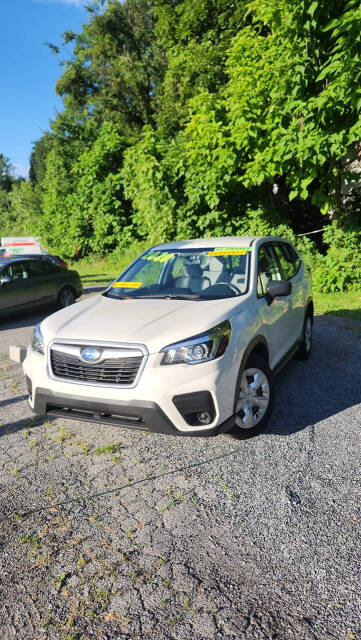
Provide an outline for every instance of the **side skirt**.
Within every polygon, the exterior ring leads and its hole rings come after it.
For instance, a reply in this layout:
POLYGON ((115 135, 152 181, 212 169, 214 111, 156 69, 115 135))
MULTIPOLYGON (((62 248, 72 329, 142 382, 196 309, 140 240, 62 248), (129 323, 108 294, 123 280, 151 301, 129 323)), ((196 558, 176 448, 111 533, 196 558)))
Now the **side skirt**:
POLYGON ((296 342, 287 352, 275 366, 273 370, 274 375, 277 375, 283 368, 294 355, 297 351, 302 341, 300 337, 296 342))

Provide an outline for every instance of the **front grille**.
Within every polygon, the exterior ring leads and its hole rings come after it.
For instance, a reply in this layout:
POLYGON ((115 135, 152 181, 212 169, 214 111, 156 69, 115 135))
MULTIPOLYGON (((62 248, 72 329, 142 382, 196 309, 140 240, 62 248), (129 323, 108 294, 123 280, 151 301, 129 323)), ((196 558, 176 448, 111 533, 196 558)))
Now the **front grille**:
POLYGON ((51 349, 50 357, 52 370, 54 376, 62 379, 95 384, 128 386, 133 384, 136 378, 144 356, 113 358, 106 359, 100 363, 90 365, 86 364, 78 357, 62 352, 51 349))

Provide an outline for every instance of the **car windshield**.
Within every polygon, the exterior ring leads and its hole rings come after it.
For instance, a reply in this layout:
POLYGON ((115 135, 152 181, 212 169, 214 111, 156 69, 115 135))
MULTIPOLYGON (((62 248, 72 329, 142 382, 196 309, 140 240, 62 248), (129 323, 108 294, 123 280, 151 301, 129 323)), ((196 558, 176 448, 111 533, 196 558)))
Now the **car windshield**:
POLYGON ((153 298, 203 300, 223 299, 242 295, 247 292, 249 275, 250 247, 232 247, 228 248, 215 247, 211 248, 163 249, 158 250, 152 249, 142 255, 126 270, 121 274, 104 295, 113 298, 153 298))

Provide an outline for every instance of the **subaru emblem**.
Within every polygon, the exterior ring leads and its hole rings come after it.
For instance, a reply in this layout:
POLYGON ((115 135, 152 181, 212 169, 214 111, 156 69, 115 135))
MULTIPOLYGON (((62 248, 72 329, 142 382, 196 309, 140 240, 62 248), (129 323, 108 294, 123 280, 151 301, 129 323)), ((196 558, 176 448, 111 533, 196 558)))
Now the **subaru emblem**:
POLYGON ((91 347, 83 347, 80 351, 80 355, 81 359, 87 362, 92 363, 99 361, 102 355, 102 350, 97 348, 91 347))

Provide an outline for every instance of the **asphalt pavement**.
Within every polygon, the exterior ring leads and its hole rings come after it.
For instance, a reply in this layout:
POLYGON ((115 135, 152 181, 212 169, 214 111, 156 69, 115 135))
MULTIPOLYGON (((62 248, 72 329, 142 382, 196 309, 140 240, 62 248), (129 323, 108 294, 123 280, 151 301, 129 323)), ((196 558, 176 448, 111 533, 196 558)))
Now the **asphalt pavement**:
POLYGON ((255 439, 237 440, 226 434, 213 439, 171 437, 82 422, 37 418, 29 411, 21 368, 7 358, 10 344, 29 344, 32 330, 41 317, 31 315, 0 324, 0 538, 1 572, 0 626, 2 639, 33 640, 44 638, 64 640, 109 639, 199 640, 214 638, 245 640, 361 640, 360 462, 361 418, 361 322, 332 316, 316 317, 313 356, 308 362, 292 361, 277 378, 277 397, 269 429, 255 439))

